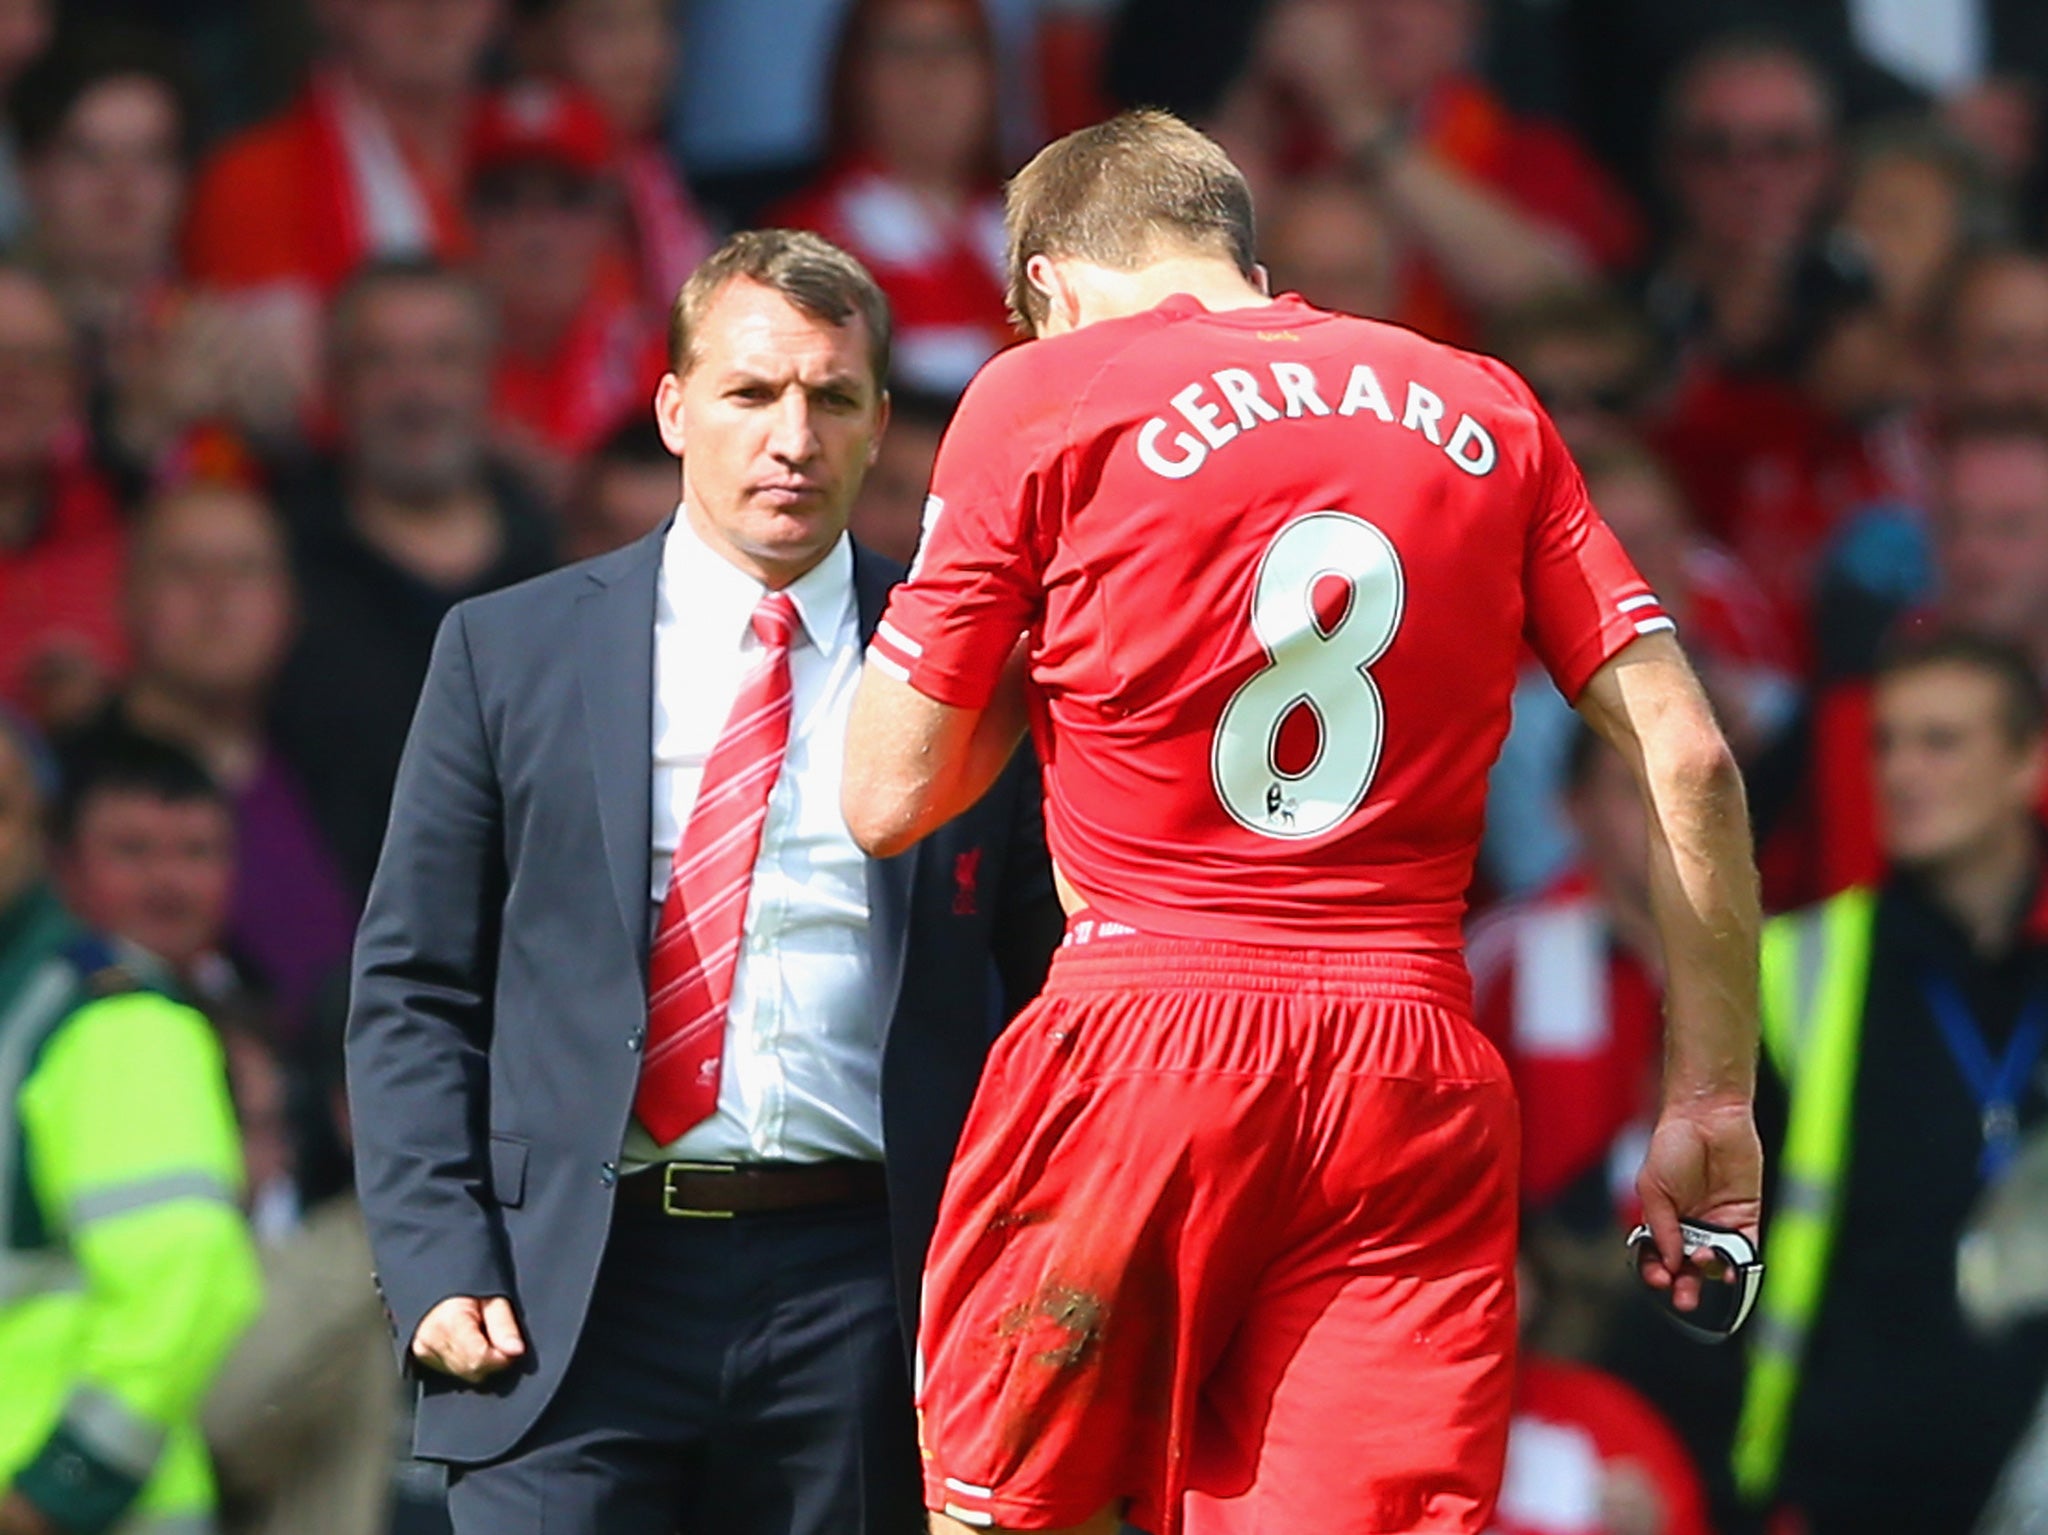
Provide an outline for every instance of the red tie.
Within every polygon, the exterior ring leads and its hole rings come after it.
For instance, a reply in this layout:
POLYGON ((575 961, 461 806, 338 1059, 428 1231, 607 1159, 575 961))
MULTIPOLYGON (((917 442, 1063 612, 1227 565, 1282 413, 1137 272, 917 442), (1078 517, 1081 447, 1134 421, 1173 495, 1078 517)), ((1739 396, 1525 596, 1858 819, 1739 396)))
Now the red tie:
POLYGON ((791 598, 780 592, 764 596, 750 624, 762 647, 762 661, 743 683, 706 765, 697 797, 676 851, 649 966, 649 1036, 634 1111, 657 1144, 666 1145, 715 1112, 724 1038, 751 879, 771 793, 784 757, 793 705, 788 653, 798 619, 791 598))

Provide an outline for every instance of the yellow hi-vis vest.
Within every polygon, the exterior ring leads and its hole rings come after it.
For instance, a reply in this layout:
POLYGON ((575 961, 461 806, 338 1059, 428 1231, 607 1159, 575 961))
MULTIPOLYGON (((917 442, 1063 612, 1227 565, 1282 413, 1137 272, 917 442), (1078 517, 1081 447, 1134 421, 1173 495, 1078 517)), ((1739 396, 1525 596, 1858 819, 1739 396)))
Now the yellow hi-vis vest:
POLYGON ((205 1535, 214 1529, 214 1486, 197 1416, 204 1390, 261 1296, 254 1249, 236 1203, 243 1171, 220 1045, 203 1016, 144 986, 69 922, 46 891, 8 914, 9 942, 0 946, 0 1489, 10 1485, 63 1529, 84 1535, 205 1535))
POLYGON ((1850 1152, 1853 1100, 1869 975, 1876 891, 1859 887, 1765 924, 1760 953, 1760 1024, 1765 1053, 1787 1090, 1789 1112, 1769 1230, 1768 1268, 1750 1332, 1747 1380, 1732 1454, 1736 1484, 1747 1501, 1763 1502, 1774 1492, 1780 1474, 1806 1344, 1821 1301, 1838 1222, 1850 1152))

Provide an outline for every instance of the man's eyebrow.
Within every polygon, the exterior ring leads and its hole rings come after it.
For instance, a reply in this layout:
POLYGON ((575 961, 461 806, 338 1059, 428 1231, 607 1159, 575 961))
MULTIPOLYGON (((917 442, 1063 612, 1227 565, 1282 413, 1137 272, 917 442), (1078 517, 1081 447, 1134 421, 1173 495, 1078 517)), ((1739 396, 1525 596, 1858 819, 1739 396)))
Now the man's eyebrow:
POLYGON ((794 382, 808 392, 845 391, 859 395, 867 386, 866 376, 858 371, 835 371, 809 383, 786 375, 772 376, 739 363, 726 368, 719 381, 719 389, 759 387, 780 391, 794 382))

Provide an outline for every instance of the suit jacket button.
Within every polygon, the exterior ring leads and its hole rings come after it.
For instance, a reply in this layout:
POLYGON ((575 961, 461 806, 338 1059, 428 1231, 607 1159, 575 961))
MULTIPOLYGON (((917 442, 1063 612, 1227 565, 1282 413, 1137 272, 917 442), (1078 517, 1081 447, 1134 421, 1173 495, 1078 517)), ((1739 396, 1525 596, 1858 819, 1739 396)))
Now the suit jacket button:
POLYGON ((607 1188, 611 1188, 616 1184, 618 1177, 618 1170, 615 1164, 607 1162, 601 1165, 600 1176, 600 1183, 607 1188))
POLYGON ((647 1031, 643 1028, 634 1028, 627 1037, 628 1049, 636 1052, 640 1050, 644 1044, 647 1031))

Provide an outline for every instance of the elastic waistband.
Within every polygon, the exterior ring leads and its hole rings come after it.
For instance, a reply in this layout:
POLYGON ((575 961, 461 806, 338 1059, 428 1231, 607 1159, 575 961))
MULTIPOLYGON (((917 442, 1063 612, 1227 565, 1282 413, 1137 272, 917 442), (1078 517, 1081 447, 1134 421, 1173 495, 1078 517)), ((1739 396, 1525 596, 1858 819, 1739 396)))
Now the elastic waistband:
POLYGON ((1071 922, 1067 942, 1055 953, 1046 992, 1075 994, 1110 991, 1186 989, 1270 994, 1291 992, 1373 999, 1405 999, 1469 1010, 1472 985, 1462 957, 1454 952, 1389 949, 1305 949, 1145 934, 1114 923, 1082 929, 1091 918, 1086 913, 1071 922))

